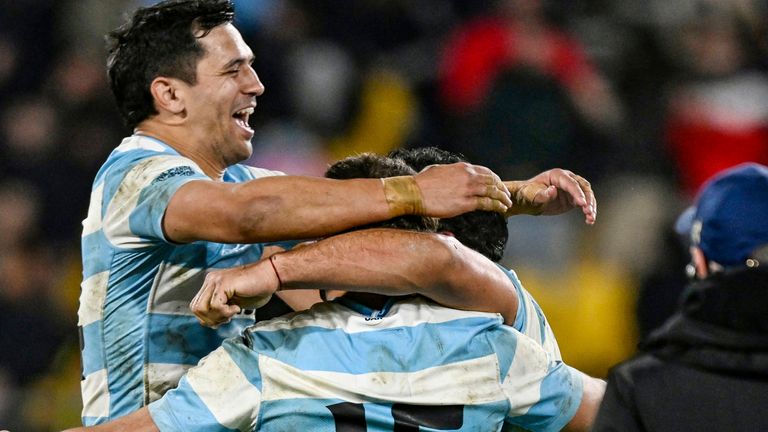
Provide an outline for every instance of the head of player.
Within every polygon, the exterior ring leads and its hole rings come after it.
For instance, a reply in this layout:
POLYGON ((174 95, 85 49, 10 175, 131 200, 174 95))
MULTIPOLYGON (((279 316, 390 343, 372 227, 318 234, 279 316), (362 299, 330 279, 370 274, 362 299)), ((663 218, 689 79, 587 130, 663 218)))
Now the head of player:
MULTIPOLYGON (((438 223, 438 231, 451 234, 464 245, 480 253, 495 262, 501 261, 508 237, 508 228, 504 216, 498 213, 483 211, 472 211, 455 217, 440 219, 438 223)), ((449 164, 459 162, 466 162, 465 158, 458 154, 434 147, 424 147, 409 149, 398 149, 391 152, 389 157, 403 161, 414 170, 419 171, 430 165, 437 164, 449 164)))
MULTIPOLYGON (((412 175, 416 174, 415 170, 401 160, 382 156, 370 153, 359 154, 338 161, 329 166, 325 173, 325 177, 340 180, 362 178, 379 178, 412 175)), ((425 232, 435 232, 438 226, 438 221, 434 218, 411 215, 406 215, 390 219, 379 223, 356 227, 355 230, 369 228, 394 228, 425 232)))
POLYGON ((252 67, 253 53, 233 25, 234 9, 231 0, 169 0, 136 11, 131 20, 109 35, 108 75, 111 88, 124 121, 137 133, 150 135, 171 145, 181 152, 199 155, 202 169, 209 175, 250 157, 252 150, 250 141, 254 132, 247 123, 256 105, 256 97, 264 93, 264 87, 252 67))

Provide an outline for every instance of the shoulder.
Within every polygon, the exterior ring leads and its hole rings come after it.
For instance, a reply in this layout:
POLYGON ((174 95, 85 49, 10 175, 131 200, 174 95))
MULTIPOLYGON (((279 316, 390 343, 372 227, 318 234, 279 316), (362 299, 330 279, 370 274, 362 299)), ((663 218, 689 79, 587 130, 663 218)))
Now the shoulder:
POLYGON ((265 177, 278 176, 282 176, 286 174, 284 172, 255 167, 243 164, 236 164, 227 168, 227 176, 229 176, 232 181, 238 182, 252 180, 265 177))

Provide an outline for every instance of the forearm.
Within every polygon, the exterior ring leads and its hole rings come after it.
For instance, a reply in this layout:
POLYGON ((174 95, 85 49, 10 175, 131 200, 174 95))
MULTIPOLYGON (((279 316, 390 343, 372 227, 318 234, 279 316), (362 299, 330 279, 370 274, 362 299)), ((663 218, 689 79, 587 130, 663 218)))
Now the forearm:
POLYGON ((436 234, 397 230, 375 229, 358 231, 332 237, 274 257, 274 263, 282 284, 281 289, 333 289, 369 292, 387 295, 422 294, 446 306, 463 309, 501 313, 507 322, 513 322, 517 307, 516 293, 508 278, 490 260, 463 246, 452 238, 436 234))
POLYGON ((164 224, 169 238, 181 242, 200 240, 246 243, 318 237, 389 218, 390 213, 380 179, 360 179, 341 181, 321 178, 292 176, 275 176, 256 180, 236 185, 212 182, 191 182, 179 189, 172 199, 167 209, 164 224))

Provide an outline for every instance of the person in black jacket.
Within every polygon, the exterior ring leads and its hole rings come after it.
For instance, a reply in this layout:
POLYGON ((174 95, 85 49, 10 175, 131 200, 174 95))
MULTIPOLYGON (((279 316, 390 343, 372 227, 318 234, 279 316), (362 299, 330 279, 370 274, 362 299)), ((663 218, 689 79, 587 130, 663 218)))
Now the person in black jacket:
POLYGON ((678 218, 677 231, 690 234, 692 261, 688 273, 697 279, 685 290, 678 312, 641 344, 642 353, 637 357, 615 367, 609 373, 607 390, 593 431, 768 431, 768 295, 768 167, 749 163, 719 173, 704 185, 694 206, 678 218))

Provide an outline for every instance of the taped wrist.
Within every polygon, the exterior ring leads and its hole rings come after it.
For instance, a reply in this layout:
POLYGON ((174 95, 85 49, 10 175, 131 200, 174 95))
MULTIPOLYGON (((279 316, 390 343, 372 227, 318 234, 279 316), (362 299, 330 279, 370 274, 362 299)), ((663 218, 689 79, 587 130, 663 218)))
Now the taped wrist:
POLYGON ((542 206, 535 203, 535 197, 539 189, 533 187, 533 184, 527 181, 515 181, 511 182, 504 182, 510 192, 513 205, 508 211, 508 215, 517 215, 521 214, 532 215, 540 215, 543 211, 542 206))
POLYGON ((396 176, 396 177, 381 178, 383 186, 385 197, 388 204, 391 216, 395 217, 403 215, 415 215, 424 216, 426 212, 421 192, 413 176, 396 176))

